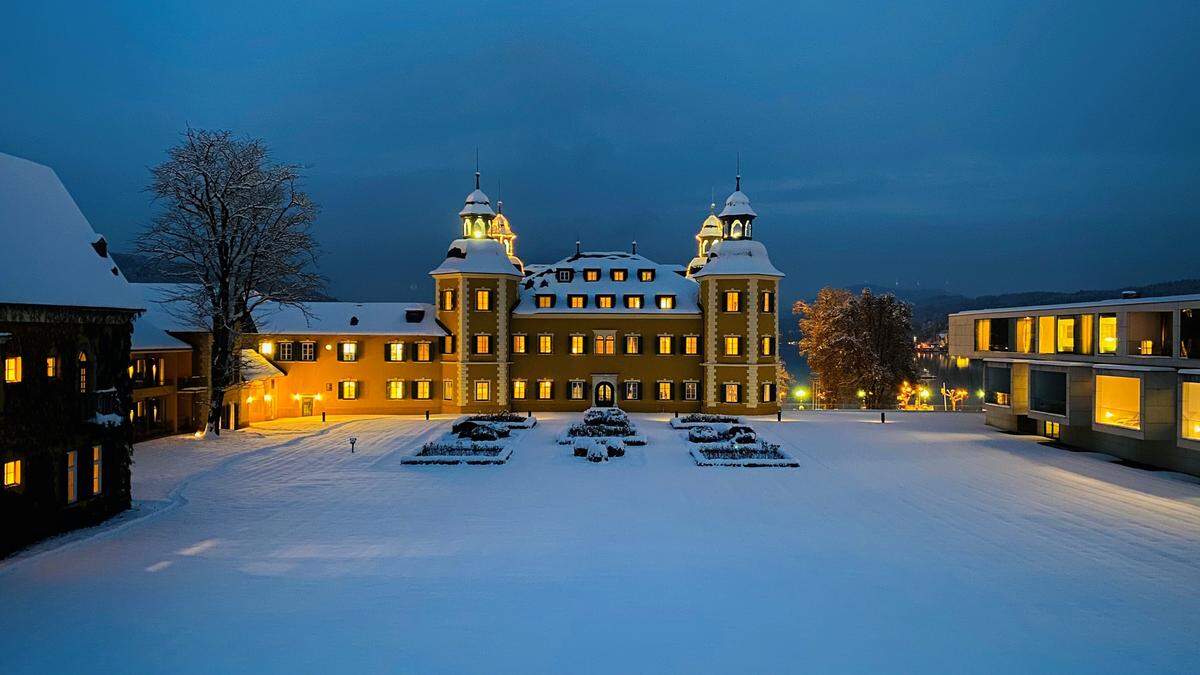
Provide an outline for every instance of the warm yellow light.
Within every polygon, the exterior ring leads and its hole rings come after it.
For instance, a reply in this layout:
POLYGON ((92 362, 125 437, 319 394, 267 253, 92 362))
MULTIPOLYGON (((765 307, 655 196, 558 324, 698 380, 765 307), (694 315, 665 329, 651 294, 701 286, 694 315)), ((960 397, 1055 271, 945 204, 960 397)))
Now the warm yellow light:
POLYGON ((252 396, 250 396, 246 398, 246 403, 249 404, 253 403, 254 399, 254 397, 252 396))
POLYGON ((981 389, 977 390, 976 394, 978 398, 983 399, 985 396, 985 391, 981 389))
POLYGON ((326 344, 324 348, 328 351, 332 350, 332 345, 330 344, 326 344))
POLYGON ((293 394, 292 399, 296 401, 299 401, 301 397, 300 396, 299 394, 293 394))
POLYGON ((321 401, 322 399, 322 395, 320 394, 316 394, 314 398, 315 398, 316 401, 321 401))
POLYGON ((483 238, 484 234, 481 230, 477 229, 473 232, 473 237, 477 239, 482 238, 483 238))
POLYGON ((858 389, 856 393, 857 397, 861 399, 861 398, 865 398, 866 394, 866 391, 862 389, 858 389))
POLYGON ((808 396, 807 390, 803 387, 799 387, 794 390, 794 397, 798 400, 802 400, 808 396))
POLYGON ((921 389, 919 393, 921 399, 927 399, 930 397, 931 393, 928 389, 921 389))
POLYGON ((272 400, 272 395, 268 394, 265 394, 263 398, 265 402, 271 402, 272 400))
POLYGON ((966 357, 957 357, 955 365, 959 369, 965 369, 969 367, 970 363, 970 359, 966 357))
POLYGON ((261 355, 268 356, 272 356, 274 352, 274 343, 269 341, 264 341, 259 343, 259 351, 261 355))

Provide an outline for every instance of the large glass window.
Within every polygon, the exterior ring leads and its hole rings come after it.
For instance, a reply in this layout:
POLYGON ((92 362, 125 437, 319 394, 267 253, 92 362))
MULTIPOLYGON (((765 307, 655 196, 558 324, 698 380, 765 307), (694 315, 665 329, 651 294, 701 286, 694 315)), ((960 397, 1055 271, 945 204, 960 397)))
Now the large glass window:
POLYGON ((1181 434, 1183 438, 1191 440, 1200 440, 1200 382, 1182 382, 1182 405, 1181 434))
POLYGON ((975 322, 975 351, 990 351, 992 342, 991 339, 991 319, 977 319, 975 322))
POLYGON ((1031 370, 1031 388, 1030 409, 1049 414, 1066 415, 1067 391, 1067 373, 1039 370, 1031 370))
POLYGON ((1037 331, 1038 353, 1043 354, 1051 354, 1055 353, 1055 329, 1056 320, 1054 316, 1042 316, 1037 318, 1037 331))
POLYGON ((1144 356, 1171 356, 1172 332, 1172 314, 1168 312, 1137 312, 1128 314, 1129 346, 1129 353, 1144 356))
POLYGON ((1196 359, 1200 358, 1200 309, 1183 309, 1180 314, 1180 358, 1196 359))
POLYGON ((1076 317, 1057 317, 1056 327, 1057 335, 1056 351, 1059 353, 1071 353, 1075 352, 1076 346, 1076 317))
POLYGON ((1137 430, 1141 429, 1141 380, 1136 377, 1097 375, 1095 379, 1095 414, 1094 419, 1096 423, 1137 430))
POLYGON ((985 399, 987 403, 1006 406, 1011 405, 1011 369, 997 366, 986 366, 985 371, 985 399))
POLYGON ((1118 327, 1117 316, 1113 314, 1108 314, 1099 316, 1099 339, 1098 352, 1101 354, 1113 354, 1117 353, 1118 341, 1118 327))
POLYGON ((1015 320, 1016 351, 1023 353, 1033 353, 1033 317, 1024 317, 1015 320))

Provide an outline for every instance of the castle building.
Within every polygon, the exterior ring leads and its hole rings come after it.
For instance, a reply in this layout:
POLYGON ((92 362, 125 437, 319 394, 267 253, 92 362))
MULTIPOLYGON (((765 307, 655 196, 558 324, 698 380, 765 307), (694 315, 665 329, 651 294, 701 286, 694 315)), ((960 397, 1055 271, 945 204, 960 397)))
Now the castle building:
POLYGON ((710 213, 697 234, 697 255, 685 266, 655 262, 633 251, 580 251, 548 264, 526 264, 516 255, 516 232, 498 202, 495 211, 476 171, 475 186, 460 211, 461 236, 450 242, 444 259, 429 272, 434 281, 434 302, 307 302, 308 316, 296 309, 263 306, 245 346, 274 369, 267 394, 247 395, 245 390, 225 396, 235 427, 264 419, 322 414, 403 414, 508 411, 577 411, 593 406, 617 406, 630 411, 710 411, 743 414, 774 414, 778 409, 778 291, 782 273, 771 264, 765 247, 751 236, 756 215, 739 183, 719 214, 710 213))

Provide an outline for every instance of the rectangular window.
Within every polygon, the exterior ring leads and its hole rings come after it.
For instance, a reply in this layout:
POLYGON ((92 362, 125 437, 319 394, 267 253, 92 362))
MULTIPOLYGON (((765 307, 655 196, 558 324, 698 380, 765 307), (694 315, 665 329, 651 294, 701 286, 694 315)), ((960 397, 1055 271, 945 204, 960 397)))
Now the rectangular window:
POLYGON ((626 335, 624 341, 624 348, 625 354, 641 354, 641 335, 626 335))
POLYGON ((740 301, 740 291, 726 291, 724 295, 724 311, 729 312, 736 312, 740 311, 741 304, 740 301))
POLYGON ((698 382, 694 381, 686 381, 683 385, 683 398, 687 401, 694 401, 698 400, 698 382))
POLYGON ((1038 353, 1043 354, 1051 354, 1055 353, 1055 316, 1042 316, 1037 318, 1037 331, 1038 353))
POLYGON ((4 472, 3 475, 4 487, 9 488, 21 486, 22 480, 22 460, 12 460, 4 463, 3 468, 4 472))
POLYGON ((525 354, 527 349, 527 336, 523 334, 512 335, 512 351, 516 354, 525 354))
POLYGON ((760 297, 761 311, 765 313, 774 313, 775 309, 775 293, 771 291, 762 291, 760 297))
POLYGON ((542 334, 538 336, 538 354, 548 354, 552 353, 553 340, 552 335, 546 334, 542 334))
POLYGON ((738 403, 740 400, 740 393, 741 385, 734 383, 726 383, 723 388, 723 403, 738 403))
POLYGON ((428 342, 419 342, 415 344, 415 360, 419 362, 427 362, 431 361, 431 347, 432 343, 428 342))
POLYGON ((445 289, 441 292, 440 299, 440 311, 453 311, 455 308, 455 291, 451 289, 445 289))
POLYGON ((553 390, 553 384, 551 380, 538 380, 538 400, 548 400, 552 398, 553 390))
POLYGON ((639 295, 624 295, 624 304, 626 308, 635 309, 640 309, 643 305, 643 296, 639 295))
POLYGON ((1099 424, 1114 426, 1135 430, 1141 430, 1141 380, 1136 377, 1097 375, 1095 379, 1095 411, 1094 421, 1099 424))
POLYGON ((693 335, 684 336, 683 347, 683 352, 687 355, 699 355, 699 336, 693 335))
POLYGON ((454 354, 456 345, 455 336, 453 335, 442 336, 442 354, 454 354))
POLYGON ((654 281, 655 277, 655 269, 639 269, 638 272, 638 277, 640 281, 645 282, 650 282, 654 281))
POLYGON ((474 397, 476 401, 490 401, 490 381, 476 381, 474 387, 474 397))
POLYGON ((386 360, 392 362, 404 361, 404 343, 400 342, 387 343, 386 360))
POLYGON ((273 356, 275 346, 273 341, 261 341, 258 346, 258 350, 261 355, 268 357, 273 356))
POLYGON ((478 355, 486 355, 491 354, 491 336, 487 334, 476 334, 474 342, 474 353, 478 355))
POLYGON ((571 335, 570 338, 569 352, 574 355, 585 354, 585 340, 583 335, 571 335))
POLYGON ((657 305, 659 309, 666 310, 675 309, 675 295, 659 295, 657 298, 657 305))
POLYGON ((535 297, 536 308, 553 308, 555 296, 542 294, 535 297))
POLYGON ((454 380, 448 379, 443 379, 443 400, 452 401, 454 397, 454 380))
POLYGON ((1009 368, 986 366, 984 374, 985 401, 991 404, 1005 406, 1010 405, 1011 397, 1011 372, 1009 368))
POLYGON ((1057 338, 1056 349, 1058 353, 1073 353, 1075 350, 1075 335, 1076 319, 1073 317, 1057 317, 1057 338))
POLYGON ((587 299, 586 295, 577 295, 573 294, 568 296, 568 306, 571 308, 585 308, 587 305, 587 299))
POLYGON ((1024 317, 1016 320, 1016 346, 1018 352, 1025 353, 1032 353, 1033 349, 1033 317, 1024 317))
POLYGON ((774 356, 774 336, 762 336, 760 344, 761 356, 774 356))
POLYGON ((345 362, 353 362, 357 360, 357 342, 340 342, 338 348, 338 360, 345 362))
POLYGON ((627 269, 610 269, 610 276, 611 280, 615 281, 622 282, 627 280, 627 269))
POLYGON ((659 335, 657 338, 657 354, 662 355, 667 355, 672 354, 674 350, 673 347, 674 342, 673 340, 673 336, 667 335, 659 335))
POLYGON ((527 382, 524 380, 514 380, 512 383, 512 398, 518 400, 524 400, 527 395, 527 382))
POLYGON ((300 361, 306 361, 310 362, 316 360, 316 343, 311 341, 300 343, 300 361))
POLYGON ((673 400, 673 382, 669 381, 660 381, 656 383, 656 400, 673 400))
POLYGON ((280 342, 277 347, 278 351, 278 361, 292 361, 294 358, 295 346, 294 342, 280 342))
POLYGON ((1182 391, 1181 435, 1184 439, 1200 441, 1200 382, 1182 382, 1182 391))
POLYGON ((354 400, 358 398, 358 390, 357 381, 351 380, 343 380, 338 383, 338 398, 344 400, 354 400))
POLYGON ((415 389, 415 398, 419 400, 428 400, 432 398, 431 380, 419 380, 415 382, 416 391, 415 389))
POLYGON ((404 398, 404 381, 397 379, 390 379, 387 381, 386 392, 386 398, 392 400, 399 400, 404 398))
POLYGON ((94 446, 92 449, 92 495, 99 495, 102 493, 103 481, 103 455, 101 446, 94 446))
POLYGON ((740 345, 740 336, 726 336, 724 339, 724 356, 737 356, 741 354, 740 345))
POLYGON ((775 401, 776 383, 762 383, 761 398, 762 402, 767 403, 775 401))
POLYGON ((584 390, 584 381, 573 380, 569 382, 568 389, 568 398, 571 400, 583 400, 585 395, 584 390))
POLYGON ((558 281, 564 283, 568 283, 572 280, 573 276, 573 270, 568 268, 569 269, 560 269, 556 271, 556 277, 558 281))
POLYGON ((489 289, 476 289, 475 294, 475 302, 474 309, 477 311, 490 311, 491 307, 491 303, 490 301, 491 295, 489 289))
POLYGON ((611 355, 615 354, 615 335, 596 335, 594 338, 594 353, 600 355, 611 355))
POLYGON ((600 276, 600 271, 601 270, 597 269, 590 268, 583 271, 584 275, 584 280, 587 282, 595 282, 599 280, 600 276))
POLYGON ((67 461, 66 472, 66 499, 67 503, 75 503, 78 499, 78 455, 76 451, 68 451, 66 457, 67 461))
POLYGON ((991 319, 978 319, 974 321, 975 337, 974 347, 975 351, 991 351, 991 319))
POLYGON ((16 356, 5 358, 4 365, 4 378, 6 383, 17 383, 22 381, 22 357, 16 356))
POLYGON ((58 377, 59 373, 59 359, 55 356, 50 356, 46 358, 46 377, 49 379, 54 379, 58 377))
POLYGON ((1066 415, 1067 397, 1067 373, 1060 372, 1037 370, 1030 370, 1030 409, 1039 412, 1057 415, 1066 415))
POLYGON ((606 309, 613 308, 615 303, 615 296, 611 295, 596 295, 596 303, 598 308, 606 309))
POLYGON ((640 400, 640 381, 625 381, 624 386, 624 398, 627 400, 640 400))

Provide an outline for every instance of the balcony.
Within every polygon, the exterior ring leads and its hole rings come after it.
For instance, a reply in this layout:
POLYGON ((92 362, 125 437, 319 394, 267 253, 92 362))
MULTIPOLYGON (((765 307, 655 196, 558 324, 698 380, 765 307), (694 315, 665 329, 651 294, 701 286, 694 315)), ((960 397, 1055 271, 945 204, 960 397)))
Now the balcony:
POLYGON ((102 424, 115 426, 123 421, 127 411, 123 408, 120 396, 116 390, 111 388, 81 394, 81 418, 85 421, 91 421, 102 424))

